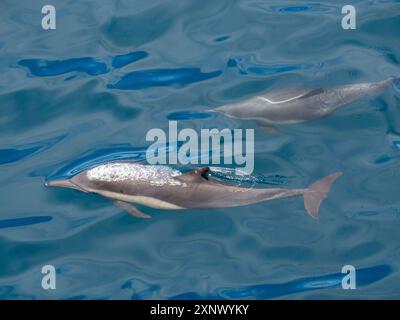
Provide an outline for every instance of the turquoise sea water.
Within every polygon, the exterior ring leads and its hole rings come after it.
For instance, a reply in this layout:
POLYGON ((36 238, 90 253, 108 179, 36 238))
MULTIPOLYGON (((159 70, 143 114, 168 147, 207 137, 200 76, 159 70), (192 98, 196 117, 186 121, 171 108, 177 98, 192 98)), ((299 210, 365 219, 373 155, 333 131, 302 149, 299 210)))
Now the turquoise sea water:
MULTIPOLYGON (((100 196, 66 189, 44 188, 45 179, 70 175, 93 164, 116 159, 144 160, 147 145, 145 134, 152 128, 168 129, 168 120, 176 119, 180 128, 254 128, 254 123, 203 113, 207 109, 243 99, 270 89, 302 85, 313 87, 377 81, 400 75, 399 60, 400 1, 380 0, 343 2, 249 1, 50 1, 57 8, 57 30, 45 31, 41 27, 43 1, 18 2, 3 0, 0 7, 0 299, 185 299, 194 298, 239 299, 367 299, 400 298, 400 199, 399 195, 400 163, 400 88, 392 87, 377 97, 353 103, 325 119, 282 127, 279 133, 271 134, 255 129, 255 171, 245 182, 258 187, 302 188, 333 171, 344 172, 321 207, 318 222, 308 216, 300 198, 271 201, 243 207, 213 210, 161 211, 142 207, 153 219, 142 220, 131 217, 100 196), (352 3, 357 9, 357 30, 341 29, 341 7, 352 3), (42 266, 52 264, 57 269, 57 289, 46 291, 41 288, 42 266), (355 265, 357 272, 357 290, 343 290, 341 268, 347 264, 355 265)), ((230 168, 216 170, 215 175, 232 183, 244 183, 230 168)))

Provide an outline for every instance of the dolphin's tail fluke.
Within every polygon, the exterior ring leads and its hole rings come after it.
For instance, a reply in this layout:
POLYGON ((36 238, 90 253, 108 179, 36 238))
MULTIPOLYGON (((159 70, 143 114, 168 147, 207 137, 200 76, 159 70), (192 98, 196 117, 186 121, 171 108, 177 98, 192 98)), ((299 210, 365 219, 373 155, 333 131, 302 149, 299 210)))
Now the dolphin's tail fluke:
POLYGON ((314 183, 305 190, 304 195, 304 204, 306 209, 310 216, 315 219, 319 219, 319 209, 322 202, 326 197, 330 190, 332 184, 334 183, 336 179, 342 175, 342 172, 336 172, 323 178, 314 183))

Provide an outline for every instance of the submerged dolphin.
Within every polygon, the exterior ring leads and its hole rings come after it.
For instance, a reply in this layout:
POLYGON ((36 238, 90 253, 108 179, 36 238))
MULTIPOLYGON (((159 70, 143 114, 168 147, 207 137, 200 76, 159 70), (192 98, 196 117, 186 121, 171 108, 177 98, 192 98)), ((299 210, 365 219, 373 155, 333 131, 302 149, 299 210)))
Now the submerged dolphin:
POLYGON ((135 203, 154 208, 167 210, 197 208, 218 208, 242 206, 263 201, 299 196, 303 196, 306 210, 314 218, 318 218, 320 204, 327 195, 333 182, 340 176, 342 172, 337 172, 327 176, 304 189, 290 189, 270 188, 266 189, 246 188, 225 184, 218 181, 209 179, 207 175, 209 168, 202 168, 185 174, 165 166, 144 165, 128 162, 112 162, 103 164, 82 172, 67 180, 56 180, 46 182, 46 186, 66 187, 86 192, 91 192, 99 194, 114 201, 116 205, 137 217, 146 218, 150 217, 128 203, 135 203))
POLYGON ((296 88, 275 90, 262 95, 253 97, 239 102, 218 107, 209 111, 218 112, 234 118, 249 120, 254 120, 267 131, 277 131, 275 125, 297 123, 321 118, 330 115, 339 108, 364 97, 378 94, 393 83, 399 82, 400 78, 396 79, 390 79, 374 83, 364 83, 340 86, 328 89, 320 88, 312 89, 296 88))

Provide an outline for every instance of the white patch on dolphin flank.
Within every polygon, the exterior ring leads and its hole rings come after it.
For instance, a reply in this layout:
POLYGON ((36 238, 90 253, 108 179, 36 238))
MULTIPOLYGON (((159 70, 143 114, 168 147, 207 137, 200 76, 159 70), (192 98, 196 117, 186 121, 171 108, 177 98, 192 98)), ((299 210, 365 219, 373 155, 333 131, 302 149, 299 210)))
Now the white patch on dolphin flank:
POLYGON ((133 163, 110 163, 98 166, 87 171, 87 176, 89 180, 92 180, 113 182, 124 181, 134 181, 147 182, 155 186, 173 185, 186 187, 186 184, 174 178, 182 174, 181 172, 165 166, 145 166, 133 163))
POLYGON ((305 95, 304 94, 303 92, 302 94, 301 94, 297 96, 293 97, 283 100, 277 101, 273 101, 265 97, 259 97, 260 99, 265 101, 271 104, 279 104, 292 101, 300 98, 305 95))
POLYGON ((168 210, 176 210, 185 209, 185 208, 153 197, 141 196, 127 195, 114 192, 106 191, 93 190, 93 192, 97 192, 105 197, 118 200, 127 202, 140 204, 146 206, 157 209, 168 210))

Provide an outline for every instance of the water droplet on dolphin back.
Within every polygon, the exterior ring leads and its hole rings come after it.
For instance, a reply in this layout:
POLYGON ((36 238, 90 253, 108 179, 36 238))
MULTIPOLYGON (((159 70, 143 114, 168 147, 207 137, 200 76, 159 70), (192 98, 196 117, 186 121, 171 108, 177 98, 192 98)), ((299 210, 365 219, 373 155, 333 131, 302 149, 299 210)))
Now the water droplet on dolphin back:
POLYGON ((166 166, 160 166, 142 165, 134 163, 115 162, 100 165, 88 170, 87 173, 87 178, 92 181, 98 180, 99 181, 115 182, 124 181, 136 181, 147 182, 155 186, 170 185, 178 185, 181 183, 173 177, 181 175, 181 172, 166 166))

